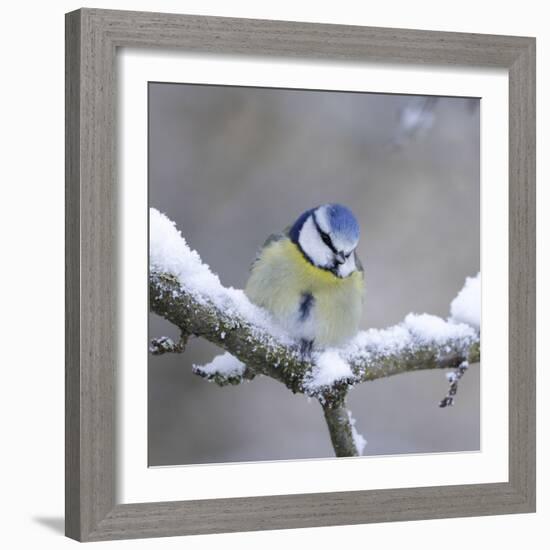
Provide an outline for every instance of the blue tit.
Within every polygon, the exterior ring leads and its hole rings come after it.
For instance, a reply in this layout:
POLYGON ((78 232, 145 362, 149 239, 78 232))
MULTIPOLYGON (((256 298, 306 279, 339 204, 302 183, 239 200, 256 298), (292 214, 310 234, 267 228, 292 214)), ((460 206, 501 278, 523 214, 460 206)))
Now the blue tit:
POLYGON ((326 204, 305 212, 289 227, 280 234, 271 235, 266 241, 252 266, 245 293, 252 302, 268 310, 279 324, 294 337, 300 341, 302 352, 306 354, 313 349, 340 346, 345 343, 357 333, 361 317, 364 291, 364 278, 363 269, 356 253, 359 236, 359 225, 353 214, 347 207, 337 204, 326 204))

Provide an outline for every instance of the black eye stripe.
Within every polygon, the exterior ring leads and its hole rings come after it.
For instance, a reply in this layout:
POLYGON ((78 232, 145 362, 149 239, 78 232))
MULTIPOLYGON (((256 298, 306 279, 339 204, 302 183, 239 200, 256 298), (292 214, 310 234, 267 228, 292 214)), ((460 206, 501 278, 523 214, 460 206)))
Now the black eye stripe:
POLYGON ((330 235, 322 230, 317 220, 315 213, 313 213, 312 218, 314 222, 315 226, 323 241, 330 249, 334 254, 338 254, 338 252, 334 246, 330 237, 330 235))

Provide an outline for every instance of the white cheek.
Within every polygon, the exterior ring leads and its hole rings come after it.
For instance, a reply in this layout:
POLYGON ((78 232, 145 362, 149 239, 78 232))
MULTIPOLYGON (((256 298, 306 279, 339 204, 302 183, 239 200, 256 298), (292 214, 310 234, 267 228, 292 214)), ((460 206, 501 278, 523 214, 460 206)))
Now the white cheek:
POLYGON ((325 267, 331 266, 333 262, 333 253, 323 242, 316 228, 312 219, 309 217, 303 225, 299 235, 299 243, 302 249, 312 261, 315 265, 325 267))
POLYGON ((338 268, 338 272, 341 277, 346 277, 352 273, 356 270, 355 255, 356 254, 351 254, 344 264, 343 264, 338 268))

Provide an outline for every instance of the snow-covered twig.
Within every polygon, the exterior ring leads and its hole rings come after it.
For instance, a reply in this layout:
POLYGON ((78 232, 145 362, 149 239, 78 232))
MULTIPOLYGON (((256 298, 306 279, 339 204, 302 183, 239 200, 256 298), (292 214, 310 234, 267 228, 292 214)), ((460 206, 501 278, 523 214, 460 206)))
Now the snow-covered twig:
POLYGON ((343 348, 315 352, 308 358, 303 357, 296 342, 275 324, 266 311, 250 303, 242 291, 225 287, 202 261, 197 253, 191 250, 175 226, 167 217, 152 208, 150 215, 150 309, 176 325, 184 335, 199 335, 229 352, 205 367, 194 367, 194 372, 221 385, 235 384, 258 375, 268 376, 282 383, 293 392, 315 397, 321 402, 337 456, 354 456, 359 454, 353 435, 353 428, 345 403, 347 392, 355 384, 414 370, 459 367, 464 361, 475 362, 479 360, 479 331, 470 325, 425 314, 419 315, 409 314, 402 323, 388 329, 363 331, 343 348))
POLYGON ((226 352, 214 358, 209 364, 203 366, 193 365, 193 372, 198 375, 221 386, 232 385, 236 385, 241 383, 245 380, 251 380, 255 377, 255 373, 244 364, 229 353, 226 352))
POLYGON ((454 402, 454 396, 456 395, 458 388, 458 383, 466 371, 468 369, 469 365, 468 361, 463 361, 456 369, 448 373, 447 374, 447 379, 449 383, 449 389, 447 395, 439 402, 439 407, 444 408, 448 406, 453 406, 454 402))
POLYGON ((185 351, 189 335, 182 333, 179 341, 176 344, 170 337, 163 336, 152 339, 149 348, 150 353, 153 355, 161 355, 167 353, 182 353, 185 351))

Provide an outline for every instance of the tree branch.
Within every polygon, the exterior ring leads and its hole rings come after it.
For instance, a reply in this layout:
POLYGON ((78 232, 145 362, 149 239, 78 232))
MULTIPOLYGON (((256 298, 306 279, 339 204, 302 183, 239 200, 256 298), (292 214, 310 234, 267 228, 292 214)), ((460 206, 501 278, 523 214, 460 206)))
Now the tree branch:
POLYGON ((162 355, 166 353, 182 353, 185 351, 189 336, 186 334, 182 333, 179 342, 175 343, 171 338, 164 336, 152 339, 149 350, 152 355, 162 355))
MULTIPOLYGON (((199 297, 182 286, 174 275, 152 271, 150 275, 150 304, 151 310, 176 325, 184 334, 200 336, 226 350, 248 367, 252 373, 265 375, 279 381, 295 393, 302 393, 331 401, 337 399, 345 388, 361 382, 374 380, 406 372, 424 369, 449 369, 459 367, 463 361, 475 362, 479 360, 479 338, 473 332, 431 341, 404 326, 396 336, 396 342, 392 345, 392 340, 384 339, 384 345, 378 345, 377 338, 383 331, 361 333, 350 345, 337 352, 349 366, 349 375, 338 379, 327 385, 311 383, 315 378, 319 354, 314 354, 311 359, 303 359, 295 344, 279 340, 263 327, 255 325, 252 320, 234 314, 230 315, 207 297, 199 297)), ((220 377, 221 385, 228 383, 220 377)), ((231 383, 238 382, 234 377, 231 383)), ((204 377, 214 379, 213 375, 204 377)))
POLYGON ((353 432, 353 428, 350 417, 350 414, 344 403, 338 402, 331 404, 326 403, 322 405, 325 418, 336 457, 346 457, 359 456, 360 454, 355 442, 353 432))
POLYGON ((295 393, 302 391, 301 383, 305 374, 311 365, 301 359, 297 349, 280 343, 270 333, 246 320, 229 314, 206 297, 200 300, 192 293, 184 289, 173 275, 164 273, 150 272, 150 306, 151 310, 176 325, 183 333, 202 337, 228 351, 245 364, 257 374, 263 374, 281 382, 295 393))
POLYGON ((458 388, 458 383, 466 371, 468 369, 469 365, 468 361, 463 361, 457 368, 447 374, 447 379, 449 383, 449 388, 447 393, 445 397, 439 402, 439 407, 443 408, 454 405, 454 398, 457 392, 458 388))
MULTIPOLYGON (((294 393, 301 393, 317 398, 322 406, 336 456, 356 456, 361 454, 365 441, 355 430, 355 422, 346 406, 347 391, 355 384, 420 369, 459 369, 466 364, 479 361, 479 331, 471 325, 479 327, 479 277, 468 279, 464 288, 451 305, 453 319, 448 321, 433 316, 409 314, 402 323, 384 330, 373 329, 359 333, 346 347, 313 352, 307 359, 299 351, 297 343, 274 325, 267 312, 250 303, 242 291, 223 287, 219 280, 189 247, 173 223, 158 211, 150 209, 150 309, 180 328, 181 337, 178 343, 164 337, 151 341, 151 353, 183 352, 188 338, 191 334, 204 338, 229 352, 214 359, 209 365, 192 367, 195 373, 220 385, 238 384, 257 375, 268 376, 282 383, 294 393)), ((454 395, 459 376, 454 375, 448 397, 454 395)))

